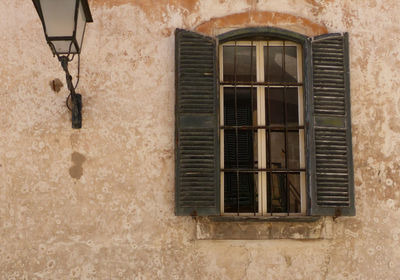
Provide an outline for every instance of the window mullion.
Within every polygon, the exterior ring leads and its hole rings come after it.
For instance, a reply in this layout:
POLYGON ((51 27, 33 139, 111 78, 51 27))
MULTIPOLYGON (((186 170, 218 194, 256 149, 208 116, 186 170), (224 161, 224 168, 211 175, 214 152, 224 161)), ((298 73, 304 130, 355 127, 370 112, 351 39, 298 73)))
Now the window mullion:
MULTIPOLYGON (((259 193, 260 209, 259 213, 265 214, 267 209, 267 186, 266 182, 267 178, 265 171, 260 171, 259 174, 260 181, 259 182, 259 193)), ((264 86, 258 86, 257 88, 258 102, 257 106, 258 114, 258 125, 265 126, 265 116, 266 112, 265 107, 265 101, 264 86)), ((260 160, 259 168, 266 169, 266 129, 259 129, 258 149, 258 153, 260 160)), ((259 41, 256 45, 257 53, 257 82, 264 82, 264 61, 263 46, 263 42, 259 41)))

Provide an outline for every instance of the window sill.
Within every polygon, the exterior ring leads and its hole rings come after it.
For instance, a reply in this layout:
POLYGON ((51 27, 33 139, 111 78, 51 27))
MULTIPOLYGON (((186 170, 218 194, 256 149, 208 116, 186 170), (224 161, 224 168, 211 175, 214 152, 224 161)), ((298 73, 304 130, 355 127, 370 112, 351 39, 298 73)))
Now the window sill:
POLYGON ((209 220, 215 222, 288 222, 292 223, 299 222, 306 223, 319 221, 318 220, 322 218, 319 216, 208 216, 209 220))
POLYGON ((332 239, 333 231, 333 219, 329 217, 303 216, 256 216, 252 217, 230 216, 212 216, 208 217, 196 217, 197 227, 196 234, 197 240, 263 240, 284 239, 307 240, 332 239))

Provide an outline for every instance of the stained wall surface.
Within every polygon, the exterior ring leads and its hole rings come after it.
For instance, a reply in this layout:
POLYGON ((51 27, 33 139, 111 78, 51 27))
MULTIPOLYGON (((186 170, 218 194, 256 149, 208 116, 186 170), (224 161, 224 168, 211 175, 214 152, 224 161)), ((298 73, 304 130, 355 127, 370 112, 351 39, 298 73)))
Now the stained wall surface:
MULTIPOLYGON (((1 0, 0 8, 0 279, 400 279, 400 170, 400 70, 400 2, 395 0, 90 0, 94 21, 87 29, 81 61, 81 78, 78 90, 83 96, 83 129, 74 131, 70 127, 70 113, 64 104, 67 93, 63 71, 45 43, 40 22, 31 1, 21 0, 1 0), (351 95, 357 216, 329 221, 330 233, 315 239, 242 240, 199 240, 198 226, 194 218, 174 216, 174 28, 184 28, 212 34, 216 29, 261 24, 283 27, 310 35, 324 32, 349 32, 351 51, 351 95), (60 86, 56 78, 64 84, 57 93, 52 88, 60 86)), ((70 67, 75 74, 76 61, 70 67)))

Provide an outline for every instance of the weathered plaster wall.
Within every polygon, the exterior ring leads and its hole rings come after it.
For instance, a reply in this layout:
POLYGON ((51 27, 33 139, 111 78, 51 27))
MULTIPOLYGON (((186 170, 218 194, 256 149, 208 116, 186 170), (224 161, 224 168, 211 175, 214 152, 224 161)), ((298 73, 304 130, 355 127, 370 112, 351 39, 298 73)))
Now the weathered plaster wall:
MULTIPOLYGON (((49 83, 57 78, 64 82, 62 70, 46 46, 39 21, 30 0, 1 0, 0 5, 0 178, 0 279, 399 279, 400 267, 400 180, 400 96, 399 92, 400 46, 400 3, 396 0, 134 0, 90 0, 95 23, 88 25, 82 57, 81 80, 78 90, 83 96, 83 130, 70 130, 70 114, 65 105, 66 87, 55 93, 49 83), (223 23, 218 18, 236 14, 269 15, 276 13, 282 18, 278 23, 271 17, 251 18, 274 26, 284 22, 294 29, 303 27, 309 35, 325 28, 330 32, 345 31, 350 32, 353 135, 357 216, 333 220, 331 238, 310 241, 288 240, 226 241, 196 240, 196 223, 192 218, 175 217, 173 213, 174 197, 173 141, 174 127, 174 43, 173 32, 176 27, 192 29, 211 28, 223 23)), ((242 25, 239 19, 229 24, 242 25)))

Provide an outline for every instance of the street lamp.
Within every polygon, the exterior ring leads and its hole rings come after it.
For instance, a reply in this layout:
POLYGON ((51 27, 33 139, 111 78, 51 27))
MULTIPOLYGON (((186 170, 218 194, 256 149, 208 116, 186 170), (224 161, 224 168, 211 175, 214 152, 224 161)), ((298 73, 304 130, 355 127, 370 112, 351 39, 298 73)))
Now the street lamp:
POLYGON ((71 98, 72 108, 69 109, 72 111, 72 128, 82 128, 82 121, 81 110, 82 106, 81 95, 74 92, 77 85, 73 86, 72 78, 68 70, 68 62, 72 61, 75 55, 80 55, 85 29, 87 22, 93 22, 88 2, 87 0, 32 0, 42 23, 47 43, 48 43, 53 54, 57 56, 66 74, 66 79, 70 95, 67 99, 67 107, 69 97, 71 98))

